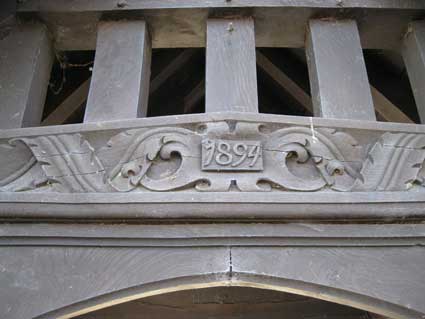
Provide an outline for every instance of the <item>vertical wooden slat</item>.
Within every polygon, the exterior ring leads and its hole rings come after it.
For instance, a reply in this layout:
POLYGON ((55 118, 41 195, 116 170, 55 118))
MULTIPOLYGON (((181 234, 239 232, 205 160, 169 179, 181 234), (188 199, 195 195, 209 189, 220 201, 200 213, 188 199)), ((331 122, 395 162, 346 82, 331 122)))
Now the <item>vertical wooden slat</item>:
POLYGON ((207 24, 206 73, 206 112, 234 111, 249 112, 258 112, 258 101, 255 48, 254 21, 250 18, 242 19, 208 19, 207 24))
POLYGON ((50 41, 46 27, 40 24, 29 24, 15 26, 6 37, 0 40, 0 129, 17 128, 21 127, 36 126, 40 124, 52 66, 53 58, 50 41))
POLYGON ((146 116, 149 91, 151 47, 146 24, 143 20, 135 21, 115 21, 101 22, 98 27, 98 35, 94 66, 84 121, 89 122, 103 121, 121 119, 128 119, 146 116))
POLYGON ((421 121, 421 123, 425 123, 425 21, 417 21, 411 23, 405 38, 403 46, 403 56, 413 92, 415 98, 418 111, 421 121))
POLYGON ((364 120, 376 120, 363 54, 356 22, 351 20, 336 21, 310 20, 306 47, 312 95, 314 114, 319 117, 364 120))

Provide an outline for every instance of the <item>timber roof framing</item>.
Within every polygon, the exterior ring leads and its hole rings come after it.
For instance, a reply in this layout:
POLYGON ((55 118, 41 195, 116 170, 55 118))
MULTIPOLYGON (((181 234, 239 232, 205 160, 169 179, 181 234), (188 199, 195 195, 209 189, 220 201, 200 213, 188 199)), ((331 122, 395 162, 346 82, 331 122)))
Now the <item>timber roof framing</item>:
POLYGON ((350 0, 341 1, 329 0, 307 0, 295 1, 291 0, 245 1, 238 0, 228 1, 221 0, 201 1, 188 0, 176 1, 146 1, 140 0, 118 1, 73 1, 29 0, 18 5, 18 16, 39 18, 45 22, 54 36, 57 50, 89 50, 95 48, 96 42, 97 23, 102 18, 144 18, 149 25, 153 48, 192 47, 205 47, 206 21, 208 17, 247 15, 253 16, 256 24, 255 33, 257 47, 304 47, 307 22, 312 18, 347 18, 357 20, 363 48, 382 49, 399 49, 409 22, 424 18, 425 2, 421 0, 376 0, 372 1, 350 0))

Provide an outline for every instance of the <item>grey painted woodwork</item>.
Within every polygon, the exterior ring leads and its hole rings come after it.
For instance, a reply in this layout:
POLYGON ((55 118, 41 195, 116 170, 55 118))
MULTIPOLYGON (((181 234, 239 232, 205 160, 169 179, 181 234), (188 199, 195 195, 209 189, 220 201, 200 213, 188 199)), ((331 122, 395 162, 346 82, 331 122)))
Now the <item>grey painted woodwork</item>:
POLYGON ((381 247, 355 248, 346 249, 336 247, 312 248, 262 248, 234 247, 232 251, 232 271, 241 275, 234 275, 239 281, 250 280, 255 281, 251 274, 259 274, 272 278, 283 278, 287 290, 311 296, 320 296, 326 300, 356 307, 387 316, 391 318, 422 318, 425 311, 423 293, 417 293, 425 288, 425 274, 423 268, 425 261, 424 247, 392 248, 385 249, 381 247), (384 297, 389 304, 383 307, 380 301, 384 297))
MULTIPOLYGON (((307 22, 313 17, 322 16, 338 18, 342 15, 340 7, 335 0, 330 0, 327 4, 322 1, 313 0, 310 7, 304 5, 299 1, 289 0, 285 2, 276 0, 275 6, 266 6, 263 1, 257 1, 256 6, 242 10, 249 2, 216 0, 219 2, 203 1, 189 2, 183 1, 137 1, 132 4, 118 8, 114 0, 109 8, 121 12, 113 12, 119 17, 125 19, 132 19, 137 12, 137 7, 141 10, 144 18, 148 22, 152 37, 152 48, 175 48, 204 47, 206 42, 206 21, 210 16, 209 7, 222 14, 240 15, 244 10, 248 10, 255 20, 255 34, 257 47, 280 47, 299 48, 305 46, 305 34, 307 22), (226 10, 227 6, 239 3, 241 9, 226 10)), ((71 5, 65 0, 60 7, 54 0, 50 5, 43 1, 25 11, 23 8, 18 14, 30 15, 42 20, 48 25, 55 36, 55 46, 60 50, 94 50, 96 46, 96 35, 97 25, 102 16, 108 14, 107 1, 101 0, 95 4, 91 0, 88 6, 86 0, 77 4, 74 0, 71 5)), ((423 17, 423 0, 417 0, 417 6, 409 6, 408 0, 388 0, 385 4, 376 0, 372 1, 358 0, 357 4, 350 9, 350 17, 359 17, 361 25, 360 36, 364 48, 397 50, 400 45, 400 40, 405 33, 408 23, 423 17), (378 10, 372 10, 364 11, 369 7, 381 8, 378 10)), ((342 2, 349 8, 347 1, 342 2)), ((27 0, 23 5, 29 4, 27 0)))
POLYGON ((408 73, 411 85, 416 102, 419 115, 422 123, 425 123, 425 21, 415 21, 410 24, 408 31, 404 38, 403 49, 403 56, 408 73))
MULTIPOLYGON (((97 23, 107 10, 127 21, 101 22, 98 41, 108 36, 100 30, 108 23, 114 24, 110 55, 101 50, 97 52, 94 75, 105 73, 96 83, 107 92, 121 97, 111 102, 112 111, 100 108, 94 114, 107 114, 104 118, 76 125, 4 130, 0 131, 0 315, 4 319, 37 318, 69 318, 128 301, 179 290, 215 287, 251 287, 292 293, 351 306, 395 319, 417 319, 425 317, 425 264, 424 194, 425 126, 364 121, 317 118, 305 118, 251 113, 211 112, 222 106, 224 112, 242 104, 242 111, 257 111, 256 103, 255 46, 304 46, 305 24, 313 16, 337 17, 344 8, 350 8, 350 16, 362 18, 360 39, 366 48, 395 48, 408 22, 422 15, 425 5, 422 0, 347 0, 342 2, 307 0, 160 1, 72 1, 30 0, 19 4, 19 12, 48 22, 59 49, 94 48, 97 23), (127 111, 129 97, 147 98, 149 48, 145 22, 129 20, 132 10, 142 14, 151 28, 154 47, 204 46, 207 33, 207 53, 216 52, 234 63, 226 68, 216 62, 214 72, 224 68, 223 77, 215 79, 223 103, 213 103, 206 114, 135 119, 139 114, 136 106, 130 116, 116 116, 127 111), (219 14, 227 7, 246 7, 256 22, 255 31, 251 19, 208 20, 210 9, 219 14), (104 79, 114 75, 126 87, 119 89, 104 79), (229 38, 216 36, 213 48, 208 42, 212 33, 230 32, 229 38), (118 26, 134 24, 133 32, 125 32, 118 26), (245 102, 236 105, 231 97, 241 98, 245 102), (211 21, 221 21, 211 33, 211 21), (117 38, 127 44, 113 47, 117 38), (128 118, 111 122, 96 121, 128 118)), ((343 47, 360 49, 359 35, 343 47)), ((202 84, 186 100, 199 100, 202 84)), ((327 38, 332 49, 336 44, 327 38)))
MULTIPOLYGON (((286 91, 302 106, 308 111, 312 112, 313 108, 312 106, 311 97, 297 84, 263 54, 258 51, 256 53, 258 66, 264 70, 274 81, 286 91)), ((374 105, 377 113, 385 120, 389 122, 408 123, 412 123, 414 122, 381 93, 371 85, 370 87, 374 105)), ((190 111, 192 107, 204 97, 205 93, 205 84, 202 80, 188 95, 185 99, 185 110, 190 111)))
POLYGON ((36 126, 40 124, 49 81, 53 57, 50 41, 46 27, 40 24, 20 24, 14 26, 0 41, 0 128, 3 129, 36 126))
POLYGON ((160 224, 156 225, 106 224, 79 224, 77 228, 70 219, 69 224, 27 223, 12 224, 0 224, 0 247, 17 246, 35 247, 45 245, 59 247, 140 247, 227 247, 230 239, 235 246, 262 247, 266 246, 281 247, 325 247, 329 246, 348 247, 404 247, 421 246, 425 241, 425 225, 421 224, 325 224, 294 223, 282 224, 275 223, 251 224, 234 223, 218 224, 160 224))
POLYGON ((405 225, 391 224, 373 225, 363 224, 351 225, 329 224, 243 224, 117 225, 74 224, 71 220, 66 224, 3 224, 0 228, 0 254, 1 260, 0 285, 0 314, 2 318, 67 318, 128 301, 174 291, 221 286, 252 287, 293 293, 347 305, 395 318, 420 318, 424 315, 423 294, 425 274, 423 266, 425 255, 422 243, 425 238, 424 225, 405 225))
POLYGON ((133 118, 146 116, 149 92, 151 48, 146 22, 141 20, 126 21, 105 21, 100 23, 98 27, 97 44, 93 72, 86 109, 84 121, 91 122, 133 118))
MULTIPOLYGON (((390 101, 380 92, 374 87, 370 85, 371 92, 374 105, 376 113, 383 119, 389 122, 408 123, 414 123, 408 116, 390 101)), ((291 79, 284 80, 285 75, 279 75, 283 72, 281 70, 275 67, 274 71, 270 65, 269 69, 268 74, 275 79, 276 83, 281 83, 282 87, 287 81, 286 89, 288 92, 292 92, 291 94, 294 98, 298 100, 300 104, 305 105, 306 110, 309 104, 307 103, 310 98, 308 94, 304 93, 306 97, 303 97, 302 88, 296 89, 297 84, 289 85, 291 80, 291 79)), ((299 50, 293 49, 290 51, 302 61, 306 62, 306 56, 299 50)), ((399 73, 403 71, 402 69, 398 69, 399 73)), ((310 102, 311 111, 312 109, 311 100, 310 102)), ((257 55, 257 61, 258 59, 258 53, 257 55)), ((264 70, 268 70, 265 67, 264 70)))
POLYGON ((3 219, 18 217, 28 219, 70 217, 80 219, 123 219, 188 218, 221 219, 254 217, 264 219, 360 219, 377 220, 382 217, 393 220, 423 218, 424 193, 425 128, 420 125, 369 122, 244 113, 214 113, 142 119, 77 125, 6 130, 0 133, 0 213, 3 219), (126 203, 126 209, 122 211, 122 203, 126 203), (214 170, 207 168, 212 163, 214 170))
POLYGON ((47 315, 40 318, 69 318, 78 315, 81 307, 78 303, 86 301, 82 309, 96 310, 99 302, 105 305, 136 299, 135 293, 142 297, 162 288, 164 292, 173 287, 164 287, 161 282, 175 280, 174 284, 178 286, 180 277, 183 284, 190 285, 190 277, 195 276, 201 276, 207 287, 209 282, 225 280, 224 276, 228 269, 228 248, 210 248, 206 249, 194 248, 179 248, 171 250, 166 248, 119 248, 105 249, 70 247, 65 249, 61 247, 2 247, 0 251, 2 266, 0 276, 1 283, 0 288, 0 316, 5 319, 33 318, 67 306, 71 306, 64 310, 47 315), (110 293, 117 293, 121 296, 113 300, 101 301, 97 298, 103 296, 107 298, 110 293), (147 290, 144 285, 152 287, 147 290), (78 304, 73 307, 74 302, 78 304))
POLYGON ((233 7, 243 8, 244 7, 284 7, 289 8, 304 7, 331 8, 340 9, 341 7, 348 8, 360 8, 381 9, 385 8, 392 9, 425 9, 425 4, 420 0, 376 0, 372 1, 356 0, 347 0, 340 4, 332 0, 298 0, 294 2, 293 0, 234 0, 228 3, 224 3, 219 0, 198 1, 184 0, 168 0, 160 1, 152 0, 148 1, 132 0, 127 0, 124 5, 117 7, 116 1, 110 0, 91 0, 89 4, 84 0, 74 0, 72 4, 65 0, 27 0, 19 4, 19 8, 21 12, 34 11, 56 12, 61 11, 69 12, 92 11, 100 11, 98 10, 113 11, 119 9, 124 11, 129 10, 154 9, 171 8, 196 8, 233 7))
POLYGON ((320 117, 365 120, 376 120, 373 102, 370 89, 356 22, 352 20, 331 21, 317 20, 310 20, 306 49, 310 78, 314 115, 320 117))
POLYGON ((206 112, 233 111, 258 112, 258 100, 256 66, 254 23, 253 19, 249 18, 241 19, 208 19, 207 24, 206 65, 206 112))

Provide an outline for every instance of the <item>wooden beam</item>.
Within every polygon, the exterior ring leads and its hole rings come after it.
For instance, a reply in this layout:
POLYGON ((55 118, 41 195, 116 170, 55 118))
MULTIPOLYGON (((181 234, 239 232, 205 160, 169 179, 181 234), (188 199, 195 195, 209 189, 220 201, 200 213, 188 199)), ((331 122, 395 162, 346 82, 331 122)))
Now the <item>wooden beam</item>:
POLYGON ((358 0, 345 0, 340 3, 334 0, 296 0, 234 0, 226 2, 222 0, 197 1, 189 0, 163 0, 159 1, 153 0, 149 1, 131 0, 122 1, 123 5, 117 5, 117 0, 78 0, 68 1, 70 0, 27 0, 19 3, 19 10, 22 12, 34 11, 49 12, 71 12, 94 11, 114 11, 118 10, 123 11, 133 10, 179 8, 212 8, 216 7, 221 8, 225 7, 229 8, 260 7, 266 7, 303 8, 307 7, 322 8, 333 8, 338 9, 342 8, 383 9, 425 9, 425 3, 421 0, 376 0, 372 1, 358 0))
MULTIPOLYGON (((390 122, 403 123, 415 123, 395 105, 389 100, 378 90, 374 86, 370 85, 372 97, 374 104, 375 110, 379 116, 380 119, 386 121, 390 122)), ((306 62, 306 57, 297 50, 291 50, 293 54, 295 54, 301 61, 306 62)))
POLYGON ((378 114, 385 120, 389 122, 406 123, 415 123, 411 119, 390 101, 380 92, 376 88, 371 85, 370 87, 374 104, 375 109, 378 114))
POLYGON ((272 63, 265 55, 258 51, 257 52, 257 63, 261 69, 262 69, 280 86, 288 93, 305 109, 311 113, 313 110, 311 98, 301 87, 288 76, 279 68, 272 63))
POLYGON ((254 21, 250 18, 242 19, 209 19, 207 23, 206 73, 206 112, 232 111, 253 112, 258 112, 258 100, 256 66, 256 60, 254 26, 254 21))
POLYGON ((142 117, 146 116, 149 91, 151 48, 146 23, 140 20, 126 21, 117 21, 101 22, 98 28, 98 39, 92 78, 88 99, 84 121, 92 122, 142 117))
POLYGON ((309 29, 306 49, 308 62, 313 103, 314 115, 320 117, 365 120, 376 120, 373 103, 356 22, 352 20, 335 21, 311 20, 309 24, 309 29))
MULTIPOLYGON (((268 6, 259 0, 254 8, 248 6, 249 1, 239 0, 226 1, 176 0, 168 1, 156 0, 127 2, 127 6, 117 7, 118 0, 109 8, 114 11, 114 17, 125 19, 134 19, 135 14, 142 15, 149 25, 153 48, 176 48, 205 47, 206 39, 206 22, 210 15, 212 8, 218 8, 213 12, 224 13, 240 13, 240 9, 226 10, 226 7, 238 2, 242 10, 247 5, 247 9, 242 11, 249 11, 255 21, 256 47, 275 47, 300 48, 305 46, 305 36, 306 26, 311 18, 317 16, 338 17, 342 14, 336 0, 332 0, 328 3, 333 8, 321 8, 322 1, 315 0, 311 7, 299 5, 300 1, 289 0, 286 5, 278 6, 285 1, 275 2, 276 6, 268 6), (143 12, 131 11, 137 7, 143 12)), ((67 51, 72 50, 94 50, 96 46, 96 32, 98 23, 102 16, 108 16, 108 10, 100 10, 105 2, 101 0, 98 9, 93 1, 85 1, 80 4, 75 1, 66 0, 63 8, 57 2, 52 2, 51 11, 34 12, 30 14, 43 19, 55 37, 55 47, 59 50, 67 51)), ((423 15, 423 9, 371 10, 365 10, 372 2, 376 4, 378 0, 369 1, 361 0, 362 4, 350 10, 350 16, 361 18, 360 35, 364 49, 383 49, 394 50, 400 46, 400 39, 405 33, 407 24, 423 15)), ((42 1, 39 8, 44 8, 46 2, 42 1)), ((404 6, 406 0, 401 0, 404 6)), ((347 2, 343 0, 344 8, 345 6, 347 2)))
POLYGON ((53 58, 53 54, 51 48, 51 44, 46 27, 40 24, 27 24, 25 25, 16 25, 5 38, 0 40, 0 129, 16 128, 32 126, 40 125, 46 94, 47 92, 53 58))
POLYGON ((179 54, 154 77, 150 84, 150 94, 154 93, 162 84, 180 69, 193 57, 197 50, 191 49, 186 49, 179 54))
POLYGON ((64 123, 77 109, 81 107, 83 103, 87 101, 91 78, 89 78, 84 82, 62 102, 59 106, 55 108, 53 112, 46 117, 41 124, 42 126, 55 125, 59 125, 64 123))
MULTIPOLYGON (((313 110, 311 98, 308 93, 289 77, 284 71, 279 68, 263 54, 257 50, 256 56, 258 66, 262 69, 283 89, 288 93, 306 110, 310 112, 313 110)), ((384 120, 389 122, 404 123, 415 123, 380 92, 376 88, 371 85, 370 87, 375 108, 379 116, 384 120)), ((196 87, 184 98, 184 107, 185 113, 190 112, 193 108, 205 95, 205 81, 200 81, 196 87)))
POLYGON ((410 24, 410 25, 403 44, 403 56, 408 73, 411 85, 416 102, 419 115, 422 123, 425 123, 425 21, 417 21, 410 24))

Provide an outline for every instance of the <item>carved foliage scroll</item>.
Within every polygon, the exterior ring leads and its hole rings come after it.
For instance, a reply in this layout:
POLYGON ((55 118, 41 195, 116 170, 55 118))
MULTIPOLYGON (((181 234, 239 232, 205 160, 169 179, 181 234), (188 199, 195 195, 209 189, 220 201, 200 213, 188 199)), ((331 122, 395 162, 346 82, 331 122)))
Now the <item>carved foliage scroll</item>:
POLYGON ((6 192, 23 191, 66 192, 145 192, 180 191, 189 190, 217 192, 236 191, 252 192, 257 191, 402 191, 412 189, 414 185, 423 183, 423 165, 425 158, 425 135, 404 133, 385 133, 372 145, 361 145, 349 134, 332 129, 297 126, 288 126, 269 132, 262 124, 224 121, 202 124, 196 129, 169 127, 129 130, 116 135, 103 147, 95 150, 81 134, 67 134, 15 139, 0 147, 0 158, 18 158, 17 162, 3 167, 0 171, 0 191, 6 192))

